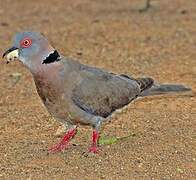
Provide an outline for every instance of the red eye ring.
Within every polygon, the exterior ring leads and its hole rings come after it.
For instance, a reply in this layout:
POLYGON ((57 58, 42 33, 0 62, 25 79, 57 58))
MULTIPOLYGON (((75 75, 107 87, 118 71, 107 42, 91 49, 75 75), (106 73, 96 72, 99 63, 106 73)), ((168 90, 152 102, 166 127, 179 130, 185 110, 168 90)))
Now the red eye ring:
POLYGON ((20 43, 21 47, 26 48, 27 48, 32 45, 32 40, 29 38, 24 38, 20 43))

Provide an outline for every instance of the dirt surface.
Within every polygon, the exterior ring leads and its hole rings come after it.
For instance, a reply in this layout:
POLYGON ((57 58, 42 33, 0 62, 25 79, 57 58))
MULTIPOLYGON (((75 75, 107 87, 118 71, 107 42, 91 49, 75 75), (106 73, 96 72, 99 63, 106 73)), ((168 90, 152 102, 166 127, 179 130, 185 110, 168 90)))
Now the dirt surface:
POLYGON ((168 179, 196 179, 196 100, 195 96, 196 84, 196 0, 152 0, 152 7, 144 12, 137 11, 144 6, 144 0, 99 0, 95 1, 85 0, 42 0, 30 1, 22 0, 18 1, 6 0, 0 0, 0 51, 1 55, 11 44, 11 39, 16 31, 33 30, 43 32, 56 48, 66 56, 77 58, 81 62, 103 68, 118 73, 127 73, 137 77, 142 76, 151 76, 158 82, 167 82, 185 84, 193 89, 193 93, 185 95, 177 94, 144 98, 131 103, 126 111, 116 116, 111 123, 103 127, 102 135, 108 137, 122 137, 131 134, 135 135, 113 144, 101 146, 101 152, 97 155, 84 157, 83 153, 90 144, 91 128, 87 127, 80 127, 78 136, 72 141, 76 146, 71 145, 69 149, 62 153, 47 155, 47 148, 59 140, 55 135, 60 124, 53 119, 44 108, 36 92, 32 77, 26 68, 19 62, 14 62, 7 65, 4 60, 0 61, 0 179, 168 179))

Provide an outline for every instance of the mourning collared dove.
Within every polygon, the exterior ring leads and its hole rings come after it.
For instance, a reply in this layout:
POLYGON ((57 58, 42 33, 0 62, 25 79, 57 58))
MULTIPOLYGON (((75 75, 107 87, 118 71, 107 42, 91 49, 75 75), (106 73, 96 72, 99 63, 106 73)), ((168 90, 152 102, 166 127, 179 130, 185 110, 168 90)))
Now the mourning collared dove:
POLYGON ((67 147, 69 141, 74 137, 77 132, 77 126, 80 124, 85 125, 89 125, 93 127, 92 144, 89 149, 89 152, 96 153, 98 150, 99 129, 102 122, 107 121, 116 110, 124 107, 139 96, 144 96, 160 94, 171 92, 186 91, 190 89, 182 85, 162 84, 164 85, 155 85, 152 78, 136 78, 123 74, 120 75, 97 68, 84 65, 72 59, 62 56, 58 51, 53 48, 45 37, 39 33, 35 32, 23 32, 21 33, 17 33, 14 39, 13 46, 2 55, 7 57, 7 63, 15 59, 19 59, 32 73, 38 93, 49 113, 56 119, 63 123, 68 123, 68 130, 60 142, 48 150, 51 152, 57 152, 63 150, 67 147))

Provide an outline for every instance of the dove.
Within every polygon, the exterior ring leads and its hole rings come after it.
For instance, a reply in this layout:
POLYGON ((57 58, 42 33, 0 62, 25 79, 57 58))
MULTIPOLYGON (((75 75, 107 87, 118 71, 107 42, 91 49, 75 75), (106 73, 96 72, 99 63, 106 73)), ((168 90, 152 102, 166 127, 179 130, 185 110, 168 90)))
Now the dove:
POLYGON ((16 59, 22 62, 30 71, 33 77, 38 94, 49 113, 57 120, 64 124, 67 124, 68 130, 58 144, 55 145, 48 150, 52 153, 63 151, 67 148, 70 141, 77 133, 77 129, 79 125, 86 125, 91 126, 93 130, 92 135, 92 142, 88 152, 95 153, 99 152, 98 142, 100 137, 100 128, 103 123, 109 120, 116 111, 127 106, 127 105, 138 97, 163 94, 171 92, 175 92, 190 91, 191 89, 182 85, 174 84, 156 84, 153 79, 149 77, 135 78, 129 75, 123 74, 118 74, 98 68, 85 65, 73 59, 64 56, 55 49, 41 33, 26 31, 15 34, 12 47, 3 53, 3 58, 6 57, 8 63, 16 59))

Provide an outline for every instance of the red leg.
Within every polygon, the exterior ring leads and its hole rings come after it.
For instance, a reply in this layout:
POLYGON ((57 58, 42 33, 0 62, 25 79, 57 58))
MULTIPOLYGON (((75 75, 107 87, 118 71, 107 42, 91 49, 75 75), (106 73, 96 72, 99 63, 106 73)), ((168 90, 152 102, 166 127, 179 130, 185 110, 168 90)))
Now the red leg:
POLYGON ((93 130, 92 139, 92 144, 90 148, 89 147, 89 152, 94 153, 98 153, 98 142, 100 135, 99 137, 99 132, 97 130, 93 130))
POLYGON ((49 153, 54 153, 62 151, 67 148, 69 141, 76 135, 77 131, 77 129, 75 128, 73 129, 68 130, 68 131, 64 136, 59 143, 55 145, 47 151, 49 151, 49 153))

